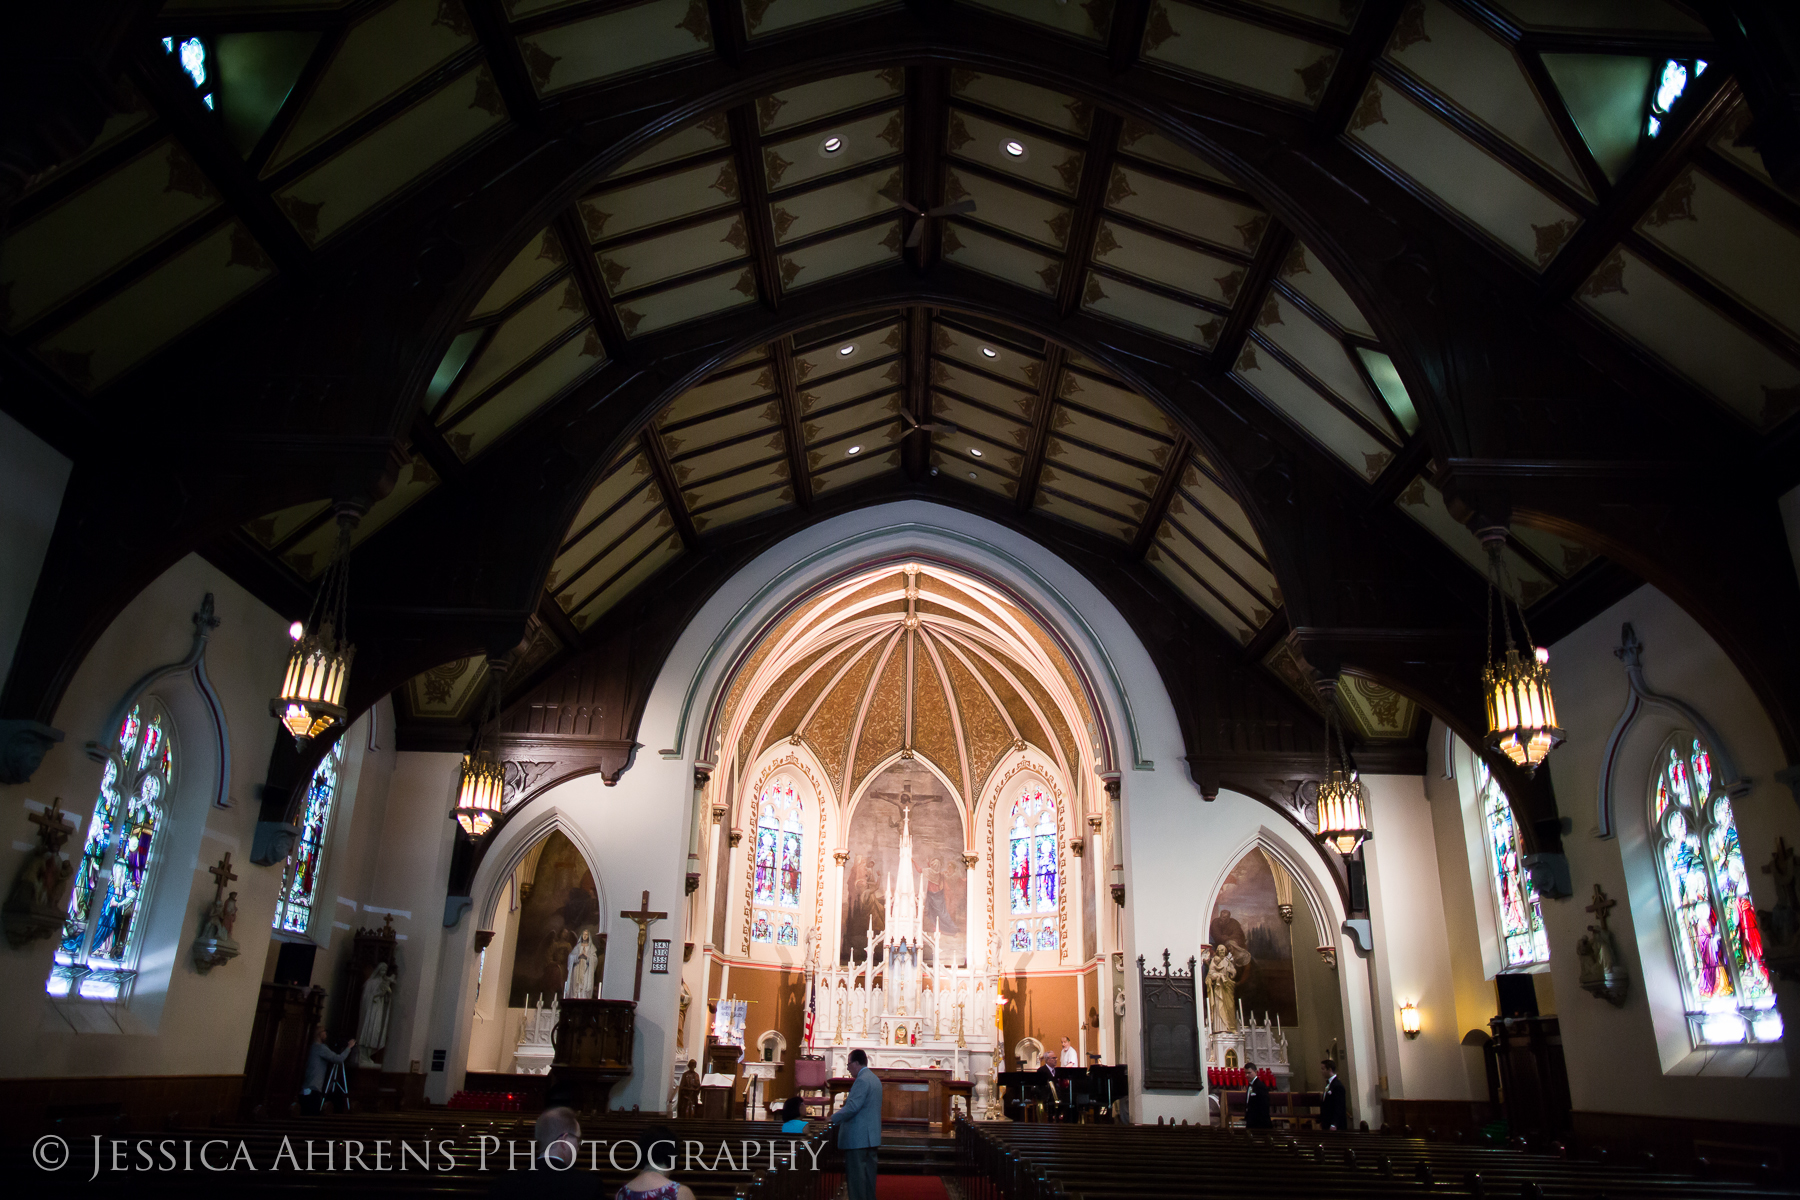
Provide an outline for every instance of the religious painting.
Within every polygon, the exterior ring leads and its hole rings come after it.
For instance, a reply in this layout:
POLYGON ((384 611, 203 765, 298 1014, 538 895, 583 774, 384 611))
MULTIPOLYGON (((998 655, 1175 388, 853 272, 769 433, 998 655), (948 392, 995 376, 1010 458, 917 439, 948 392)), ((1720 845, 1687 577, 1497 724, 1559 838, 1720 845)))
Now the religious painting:
POLYGON ((1287 1025, 1297 1024, 1298 1016, 1290 926, 1281 917, 1276 881, 1266 856, 1253 848, 1230 872, 1215 902, 1209 925, 1208 942, 1214 946, 1226 944, 1237 968, 1235 998, 1247 1018, 1256 1019, 1265 1013, 1287 1025))
POLYGON ((850 821, 846 862, 843 935, 839 952, 841 960, 854 950, 859 958, 867 953, 867 934, 871 924, 878 934, 886 927, 886 894, 890 884, 896 889, 903 802, 908 805, 913 861, 914 887, 923 887, 923 930, 939 930, 943 965, 960 964, 966 956, 967 890, 962 856, 965 850, 962 818, 954 798, 935 774, 915 761, 903 760, 893 763, 872 780, 850 821))
POLYGON ((566 981, 570 954, 585 931, 600 945, 599 960, 604 963, 604 937, 600 929, 597 887, 585 860, 563 833, 554 830, 546 839, 529 883, 522 883, 515 955, 509 1001, 510 1007, 527 1007, 539 995, 548 1000, 561 995, 566 981))

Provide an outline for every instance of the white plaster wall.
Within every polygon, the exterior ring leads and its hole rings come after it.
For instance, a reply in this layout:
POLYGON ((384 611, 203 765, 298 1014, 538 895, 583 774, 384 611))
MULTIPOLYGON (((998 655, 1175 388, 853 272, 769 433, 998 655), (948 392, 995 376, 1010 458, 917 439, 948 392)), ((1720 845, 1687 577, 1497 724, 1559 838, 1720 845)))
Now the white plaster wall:
POLYGON ((1779 835, 1800 844, 1800 811, 1791 790, 1773 778, 1786 764, 1773 728, 1743 677, 1695 622, 1655 588, 1644 586, 1551 648, 1558 711, 1569 740, 1548 759, 1560 811, 1572 820, 1573 832, 1565 837, 1576 898, 1544 902, 1573 1105, 1579 1110, 1800 1122, 1800 1074, 1790 1065, 1800 1039, 1800 984, 1776 983, 1788 1032, 1783 1047, 1756 1053, 1690 1054, 1682 1034, 1671 1037, 1668 1023, 1679 1020, 1680 1004, 1661 901, 1645 833, 1650 760, 1675 724, 1656 714, 1646 715, 1623 748, 1614 814, 1619 836, 1603 841, 1597 831, 1597 787, 1604 747, 1628 697, 1623 668, 1614 656, 1622 622, 1631 622, 1644 647, 1647 681, 1653 690, 1682 697, 1711 720, 1753 785, 1734 806, 1754 897, 1760 908, 1773 906, 1769 877, 1760 873, 1779 835), (1596 882, 1619 903, 1610 918, 1632 985, 1623 1008, 1616 1009, 1580 990, 1574 946, 1593 917, 1584 911, 1596 882))
POLYGON ((286 621, 198 556, 187 556, 147 587, 108 628, 75 674, 54 719, 68 739, 49 754, 30 784, 0 787, 0 809, 12 831, 0 853, 0 877, 11 881, 29 845, 26 803, 61 797, 65 809, 82 817, 82 832, 67 848, 77 852, 96 798, 102 768, 82 752, 123 693, 147 670, 185 658, 193 639, 192 615, 209 591, 222 624, 211 636, 207 670, 222 703, 231 748, 230 809, 215 808, 217 758, 196 692, 187 675, 168 677, 155 687, 175 714, 181 759, 159 847, 136 993, 128 1006, 48 999, 43 992, 54 949, 51 939, 0 952, 0 1010, 14 1015, 0 1041, 0 1073, 8 1077, 241 1073, 256 1006, 268 930, 281 880, 280 868, 250 866, 249 855, 258 809, 254 787, 263 779, 278 726, 268 715, 268 699, 279 686, 288 646, 286 621), (238 876, 240 959, 202 976, 193 965, 188 946, 213 895, 213 878, 203 869, 229 850, 238 876))
MULTIPOLYGON (((1340 932, 1344 915, 1335 891, 1322 886, 1316 847, 1260 802, 1228 793, 1206 805, 1187 775, 1179 726, 1155 665, 1122 616, 1086 579, 1043 547, 1014 531, 919 500, 867 508, 814 526, 766 552, 719 588, 678 640, 652 689, 638 737, 643 747, 615 789, 587 777, 551 790, 505 826, 484 859, 473 888, 476 911, 486 911, 507 871, 554 822, 589 857, 611 925, 603 996, 630 997, 637 927, 615 915, 650 891, 652 906, 675 914, 649 935, 704 944, 707 931, 681 927, 684 908, 708 921, 712 907, 681 903, 693 804, 693 769, 704 711, 734 651, 774 612, 817 579, 878 558, 917 554, 950 559, 1002 582, 1033 601, 1056 623, 1086 622, 1093 642, 1074 636, 1074 653, 1095 680, 1123 769, 1120 829, 1127 899, 1121 929, 1128 1008, 1121 1051, 1132 1073, 1134 1119, 1206 1119, 1205 1093, 1143 1093, 1134 958, 1159 961, 1164 946, 1183 964, 1204 940, 1211 895, 1233 863, 1260 835, 1281 851, 1319 907, 1319 924, 1339 946, 1339 986, 1346 1014, 1348 1052, 1340 1065, 1359 1119, 1379 1120, 1379 1068, 1369 997, 1369 968, 1340 932)), ((450 1070, 427 1085, 437 1099, 460 1086, 471 1048, 468 1015, 474 992, 474 919, 442 933, 442 966, 422 1058, 434 1047, 448 1047, 450 1070)), ((663 1108, 672 1061, 680 975, 647 976, 638 1015, 635 1076, 613 1093, 615 1105, 663 1108)), ((397 771, 389 799, 389 814, 398 814, 402 781, 397 771)), ((704 1014, 706 998, 697 987, 692 1018, 704 1014)), ((1099 919, 1112 921, 1108 900, 1099 919)))
POLYGON ((0 411, 0 515, 0 663, 10 664, 53 532, 72 463, 8 415, 0 411))
MULTIPOLYGON (((446 942, 474 927, 465 915, 457 931, 443 929, 444 899, 456 829, 451 816, 461 755, 450 752, 396 752, 379 839, 381 853, 366 887, 360 922, 374 926, 390 910, 397 935, 406 939, 397 948, 398 975, 383 1067, 388 1072, 408 1071, 416 1061, 422 1071, 430 1072, 432 1049, 444 1043, 432 1039, 431 1009, 441 989, 440 960, 446 942)), ((438 1072, 427 1084, 427 1094, 442 1075, 438 1072)), ((333 1031, 337 1037, 353 1031, 333 1031)), ((448 1094, 432 1097, 441 1102, 448 1094)))
POLYGON ((1462 890, 1459 876, 1440 877, 1432 811, 1420 776, 1363 776, 1370 800, 1370 822, 1375 834, 1364 847, 1372 919, 1382 941, 1376 953, 1379 1029, 1387 1070, 1387 1094, 1401 1099, 1472 1099, 1463 1063, 1444 894, 1449 889, 1462 890), (1422 1029, 1415 1039, 1404 1038, 1400 1028, 1400 1007, 1409 1001, 1417 1005, 1422 1029))

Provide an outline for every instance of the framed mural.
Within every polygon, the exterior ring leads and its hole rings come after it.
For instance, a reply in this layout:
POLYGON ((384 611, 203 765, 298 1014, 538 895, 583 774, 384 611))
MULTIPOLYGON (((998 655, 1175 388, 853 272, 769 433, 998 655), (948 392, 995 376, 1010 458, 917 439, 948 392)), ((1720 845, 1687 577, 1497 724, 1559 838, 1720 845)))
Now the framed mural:
POLYGON ((845 876, 843 934, 839 951, 840 962, 854 949, 859 956, 867 953, 867 931, 885 929, 886 890, 898 864, 902 800, 909 797, 914 870, 923 874, 925 929, 938 928, 942 939, 942 960, 946 966, 961 963, 966 956, 967 888, 962 858, 966 845, 961 814, 953 797, 939 778, 914 760, 899 760, 882 771, 869 784, 849 823, 845 876))
POLYGON ((1281 910, 1283 906, 1270 862, 1260 849, 1252 849, 1231 870, 1215 901, 1209 925, 1209 945, 1227 944, 1237 967, 1236 999, 1246 1016, 1266 1013, 1278 1017, 1285 1026, 1297 1025, 1298 1019, 1291 932, 1281 910))
POLYGON ((569 954, 585 930, 599 946, 599 967, 603 973, 605 957, 605 936, 601 927, 596 883, 583 857, 561 831, 550 832, 539 854, 530 883, 520 884, 521 900, 509 1002, 510 1007, 526 1007, 535 997, 561 996, 566 977, 569 954))

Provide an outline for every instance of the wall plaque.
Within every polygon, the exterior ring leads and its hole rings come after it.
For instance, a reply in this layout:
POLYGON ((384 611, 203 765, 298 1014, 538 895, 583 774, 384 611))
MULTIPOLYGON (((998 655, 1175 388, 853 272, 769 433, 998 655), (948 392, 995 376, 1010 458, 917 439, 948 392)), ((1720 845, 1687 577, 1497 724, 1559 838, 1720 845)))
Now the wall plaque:
POLYGON ((1147 969, 1142 955, 1137 960, 1140 976, 1142 1046, 1144 1067, 1144 1087, 1149 1090, 1199 1090, 1202 1086, 1199 1050, 1199 1024, 1196 997, 1195 959, 1190 957, 1185 972, 1171 968, 1169 951, 1164 949, 1162 970, 1147 969))

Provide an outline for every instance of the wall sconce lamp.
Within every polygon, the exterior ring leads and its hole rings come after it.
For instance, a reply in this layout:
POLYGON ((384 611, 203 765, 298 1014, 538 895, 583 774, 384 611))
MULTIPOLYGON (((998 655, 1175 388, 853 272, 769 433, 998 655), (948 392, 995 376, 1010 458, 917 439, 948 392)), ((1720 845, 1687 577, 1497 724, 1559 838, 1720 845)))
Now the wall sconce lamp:
POLYGON ((1419 1036, 1421 1029, 1420 1015, 1416 1003, 1409 1001, 1400 1006, 1400 1023, 1402 1031, 1408 1039, 1415 1039, 1419 1036))

